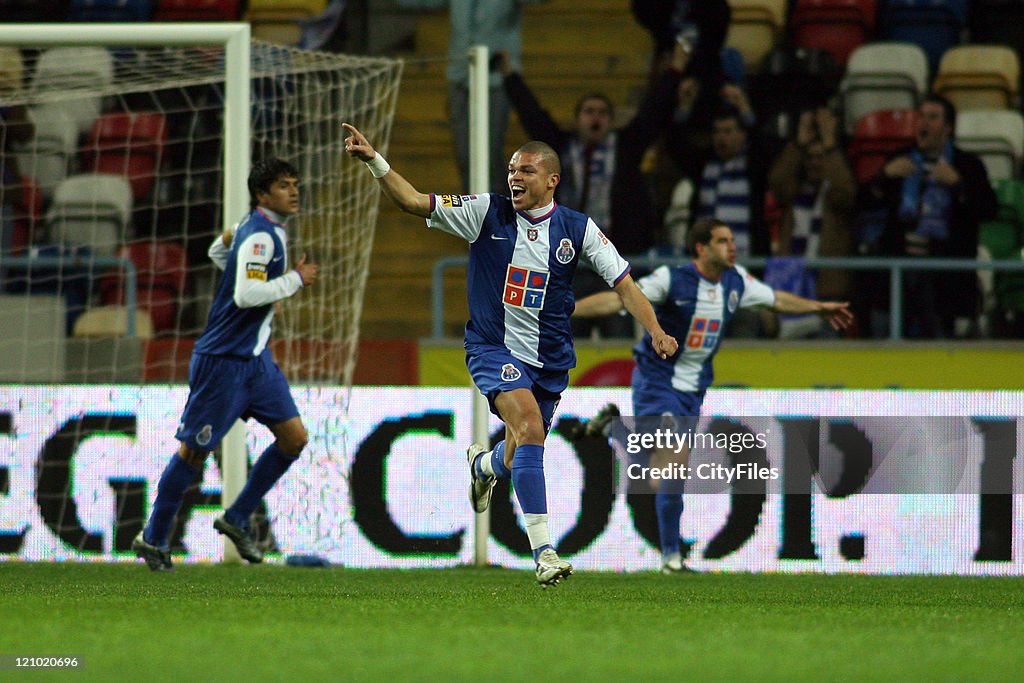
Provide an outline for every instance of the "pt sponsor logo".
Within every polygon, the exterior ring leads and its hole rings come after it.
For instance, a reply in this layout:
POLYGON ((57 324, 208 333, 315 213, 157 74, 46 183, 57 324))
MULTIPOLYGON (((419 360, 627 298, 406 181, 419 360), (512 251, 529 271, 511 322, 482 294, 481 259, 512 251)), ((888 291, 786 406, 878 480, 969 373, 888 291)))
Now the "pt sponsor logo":
POLYGON ((710 319, 702 317, 694 317, 691 323, 690 329, 687 336, 686 347, 692 349, 713 349, 718 339, 721 328, 721 321, 716 319, 710 319))
POLYGON ((507 269, 503 298, 503 302, 507 305, 532 309, 539 309, 543 307, 549 273, 545 271, 535 270, 518 267, 510 264, 507 269))

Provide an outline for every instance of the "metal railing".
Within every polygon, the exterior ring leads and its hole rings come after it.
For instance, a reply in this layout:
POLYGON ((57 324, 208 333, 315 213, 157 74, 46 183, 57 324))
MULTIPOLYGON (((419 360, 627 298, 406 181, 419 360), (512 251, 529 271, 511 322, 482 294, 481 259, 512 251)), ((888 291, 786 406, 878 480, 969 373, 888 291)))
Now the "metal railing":
MULTIPOLYGON (((969 271, 988 270, 998 272, 1024 272, 1024 261, 1014 260, 983 260, 938 258, 823 257, 803 259, 807 268, 820 270, 889 271, 890 294, 889 323, 889 339, 902 340, 903 308, 903 280, 905 271, 969 271)), ((465 268, 468 264, 468 256, 438 258, 432 269, 432 338, 444 338, 444 312, 445 306, 444 283, 445 272, 449 269, 458 267, 465 268)), ((643 257, 628 258, 632 267, 652 269, 664 265, 672 266, 684 264, 692 260, 687 257, 643 257)), ((769 258, 757 257, 740 259, 738 263, 749 268, 764 268, 769 258)))
MULTIPOLYGON (((118 257, 106 257, 89 255, 78 258, 72 257, 38 256, 13 257, 0 254, 0 273, 10 268, 52 268, 56 270, 73 269, 77 271, 98 271, 102 269, 123 268, 125 287, 126 323, 126 336, 131 338, 136 336, 137 284, 137 269, 130 259, 118 257)), ((86 277, 92 278, 106 274, 99 272, 90 272, 86 277)))

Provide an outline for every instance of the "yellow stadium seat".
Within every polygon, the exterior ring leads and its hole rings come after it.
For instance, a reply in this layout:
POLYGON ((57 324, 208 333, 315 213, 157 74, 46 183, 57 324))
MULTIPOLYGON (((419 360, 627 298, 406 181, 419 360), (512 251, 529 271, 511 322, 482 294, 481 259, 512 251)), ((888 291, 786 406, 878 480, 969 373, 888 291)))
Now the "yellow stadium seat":
MULTIPOLYGON (((73 330, 73 337, 97 338, 122 337, 127 335, 127 307, 118 305, 111 305, 91 308, 85 311, 76 319, 73 330)), ((136 337, 143 339, 151 339, 153 335, 153 324, 149 313, 144 309, 136 309, 136 337)))
POLYGON ((785 27, 786 7, 786 0, 729 0, 732 15, 726 41, 727 45, 738 50, 742 55, 748 71, 753 72, 758 70, 765 57, 775 46, 785 27))
POLYGON ((949 99, 958 110, 1003 109, 1016 107, 1017 103, 1020 69, 1018 56, 1012 48, 996 45, 963 45, 949 49, 943 56, 936 75, 933 91, 949 99))

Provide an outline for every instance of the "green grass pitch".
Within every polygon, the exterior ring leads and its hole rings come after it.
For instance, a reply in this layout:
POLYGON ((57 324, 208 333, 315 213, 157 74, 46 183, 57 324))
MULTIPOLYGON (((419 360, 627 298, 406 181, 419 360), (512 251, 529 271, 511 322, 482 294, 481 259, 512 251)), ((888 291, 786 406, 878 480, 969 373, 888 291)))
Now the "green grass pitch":
POLYGON ((576 681, 1019 680, 1024 667, 1024 582, 1016 578, 914 577, 712 574, 682 576, 580 572, 557 588, 542 590, 529 572, 494 569, 418 570, 361 570, 292 568, 280 566, 181 566, 173 574, 152 574, 140 565, 0 562, 0 655, 79 655, 86 663, 81 671, 0 672, 0 680, 241 680, 464 681, 525 680, 576 681))

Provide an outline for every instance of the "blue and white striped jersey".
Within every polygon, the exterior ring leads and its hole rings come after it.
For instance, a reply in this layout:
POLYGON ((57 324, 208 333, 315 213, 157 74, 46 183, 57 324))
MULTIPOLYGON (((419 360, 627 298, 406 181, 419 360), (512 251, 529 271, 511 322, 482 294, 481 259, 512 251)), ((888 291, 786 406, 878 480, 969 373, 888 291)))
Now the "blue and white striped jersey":
POLYGON ((431 195, 432 214, 427 220, 428 226, 459 236, 470 242, 469 270, 467 278, 470 319, 466 327, 466 344, 504 345, 514 357, 533 366, 550 370, 568 370, 576 364, 570 320, 575 303, 571 285, 576 266, 582 259, 612 287, 629 273, 630 267, 590 218, 553 202, 546 207, 529 212, 516 212, 509 197, 496 194, 480 195, 431 195))
POLYGON ((282 217, 259 207, 250 213, 236 228, 230 250, 223 261, 223 244, 218 236, 210 248, 210 256, 224 271, 214 297, 206 329, 197 341, 193 351, 199 353, 247 358, 258 356, 265 348, 270 335, 275 303, 294 294, 304 285, 298 271, 288 270, 285 232, 282 217))
POLYGON ((725 271, 717 281, 711 281, 700 272, 693 261, 684 266, 668 267, 663 265, 637 283, 653 305, 662 328, 680 342, 680 348, 675 357, 663 360, 657 356, 651 346, 651 338, 648 333, 634 348, 634 356, 642 372, 649 378, 664 380, 665 386, 681 391, 698 391, 706 389, 713 381, 713 358, 720 345, 725 328, 737 309, 762 305, 774 305, 775 291, 738 265, 725 271))

